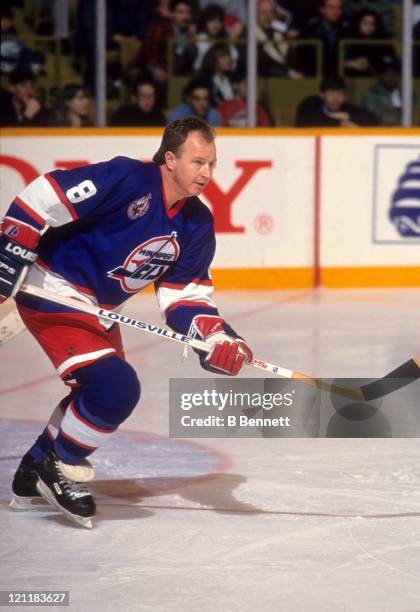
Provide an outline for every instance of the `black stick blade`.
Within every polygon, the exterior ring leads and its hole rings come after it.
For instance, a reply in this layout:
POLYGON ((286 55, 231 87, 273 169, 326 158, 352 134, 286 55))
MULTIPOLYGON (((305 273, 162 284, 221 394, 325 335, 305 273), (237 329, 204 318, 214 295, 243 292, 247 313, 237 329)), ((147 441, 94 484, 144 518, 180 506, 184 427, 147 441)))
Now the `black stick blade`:
POLYGON ((391 393, 409 384, 420 377, 420 370, 419 359, 418 357, 410 359, 382 378, 366 385, 361 386, 361 391, 366 401, 373 400, 391 393))

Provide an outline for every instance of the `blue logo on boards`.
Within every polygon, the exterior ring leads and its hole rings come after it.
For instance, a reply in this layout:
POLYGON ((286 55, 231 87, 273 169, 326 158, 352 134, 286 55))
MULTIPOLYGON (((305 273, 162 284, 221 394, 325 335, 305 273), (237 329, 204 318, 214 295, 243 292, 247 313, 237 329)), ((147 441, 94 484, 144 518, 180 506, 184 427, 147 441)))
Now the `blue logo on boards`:
POLYGON ((400 236, 405 237, 416 237, 420 236, 420 158, 407 164, 403 173, 399 178, 397 187, 392 195, 389 216, 400 236))
POLYGON ((418 247, 420 240, 420 145, 418 141, 405 144, 379 144, 374 147, 372 226, 372 241, 376 244, 392 244, 418 247))

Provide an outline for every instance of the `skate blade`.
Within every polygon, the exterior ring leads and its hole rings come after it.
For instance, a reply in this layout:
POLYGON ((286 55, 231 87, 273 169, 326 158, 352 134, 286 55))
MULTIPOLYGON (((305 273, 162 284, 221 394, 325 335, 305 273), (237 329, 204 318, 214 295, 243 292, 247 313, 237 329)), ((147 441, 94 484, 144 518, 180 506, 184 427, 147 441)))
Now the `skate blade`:
POLYGON ((28 497, 18 496, 13 494, 11 501, 9 503, 10 508, 16 511, 32 511, 36 510, 43 511, 51 509, 50 505, 44 498, 40 497, 28 497))
POLYGON ((74 482, 81 483, 85 483, 90 481, 94 479, 95 475, 95 470, 88 460, 83 460, 83 463, 76 465, 67 464, 59 461, 60 468, 65 477, 74 482))
POLYGON ((43 498, 67 517, 74 523, 82 526, 88 529, 92 529, 93 525, 92 520, 93 517, 83 517, 73 514, 59 504, 55 498, 53 494, 44 482, 39 478, 36 487, 38 491, 43 498))

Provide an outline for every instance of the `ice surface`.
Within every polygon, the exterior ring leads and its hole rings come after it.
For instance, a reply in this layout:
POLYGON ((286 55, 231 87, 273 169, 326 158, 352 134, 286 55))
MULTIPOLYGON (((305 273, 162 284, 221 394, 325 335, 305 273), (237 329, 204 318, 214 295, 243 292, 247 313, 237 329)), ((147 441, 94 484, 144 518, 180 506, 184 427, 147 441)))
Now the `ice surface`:
MULTIPOLYGON (((139 373, 144 391, 138 408, 111 441, 91 457, 98 475, 91 487, 98 502, 98 514, 93 531, 76 528, 55 511, 13 512, 8 509, 11 477, 19 461, 64 391, 48 360, 26 331, 2 348, 0 446, 0 527, 1 557, 0 590, 69 590, 71 611, 147 611, 184 612, 243 611, 413 612, 420 610, 420 452, 418 439, 242 439, 168 440, 168 377, 206 377, 192 352, 186 362, 181 362, 182 347, 129 329, 124 333, 128 358, 139 373)), ((285 367, 324 377, 380 377, 420 351, 420 290, 224 293, 217 297, 223 314, 250 343, 256 356, 285 367)), ((153 296, 148 294, 130 301, 125 313, 161 325, 153 296)), ((264 373, 248 368, 241 376, 261 377, 264 373)))

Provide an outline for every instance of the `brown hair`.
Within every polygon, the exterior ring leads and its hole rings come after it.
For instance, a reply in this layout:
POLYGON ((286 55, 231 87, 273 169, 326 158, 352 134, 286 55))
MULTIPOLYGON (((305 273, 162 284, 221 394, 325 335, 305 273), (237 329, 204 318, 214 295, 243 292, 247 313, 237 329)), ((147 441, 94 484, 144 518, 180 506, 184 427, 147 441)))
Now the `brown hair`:
POLYGON ((214 142, 215 136, 213 128, 204 120, 198 117, 192 116, 181 119, 177 119, 167 125, 164 131, 161 144, 158 150, 153 157, 153 162, 162 166, 165 162, 165 154, 168 150, 176 155, 178 151, 185 141, 191 132, 200 132, 201 136, 209 143, 214 142))

